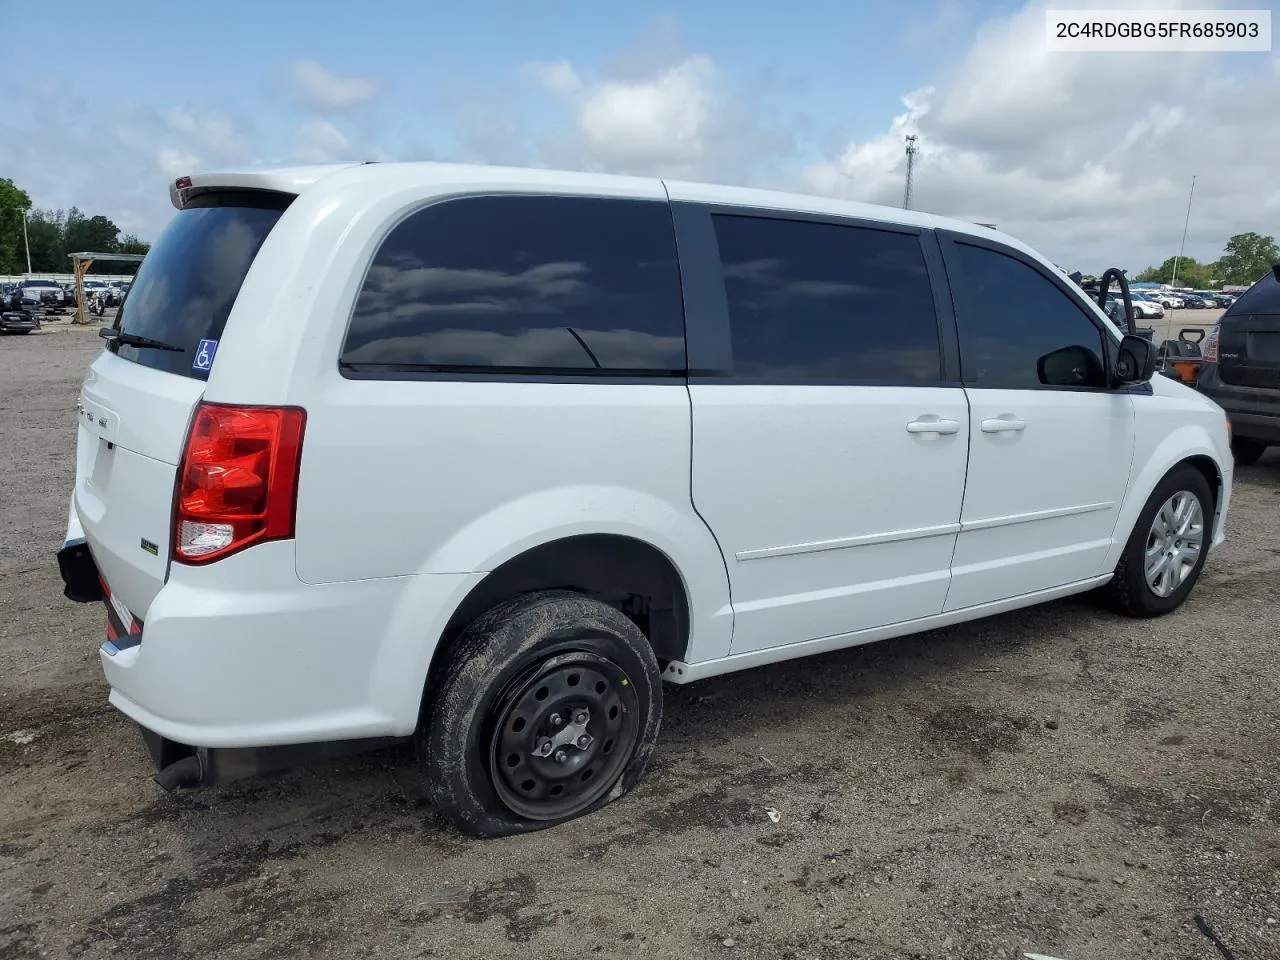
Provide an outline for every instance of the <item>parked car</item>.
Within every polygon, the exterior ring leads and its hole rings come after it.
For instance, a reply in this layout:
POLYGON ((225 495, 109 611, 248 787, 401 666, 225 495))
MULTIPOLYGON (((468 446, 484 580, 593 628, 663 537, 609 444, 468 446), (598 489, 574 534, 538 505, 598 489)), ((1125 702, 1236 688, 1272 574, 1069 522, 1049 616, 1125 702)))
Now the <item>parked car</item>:
POLYGON ((1180 297, 1174 294, 1163 291, 1151 294, 1166 310, 1173 309, 1177 309, 1183 307, 1183 302, 1180 297))
POLYGON ((1196 291, 1196 295, 1202 298, 1210 307, 1226 308, 1234 299, 1228 295, 1211 291, 1196 291))
POLYGON ((660 726, 663 680, 679 683, 973 619, 1100 588, 1119 611, 1144 618, 1169 613, 1185 600, 1224 534, 1233 470, 1225 418, 1219 406, 1154 371, 1155 345, 1120 332, 1053 262, 997 230, 896 208, 674 181, 429 163, 388 163, 183 177, 170 188, 177 212, 144 261, 80 393, 77 468, 60 566, 71 599, 106 602, 109 631, 100 653, 114 705, 140 724, 165 787, 216 781, 227 756, 266 768, 305 753, 414 739, 436 811, 466 832, 489 837, 559 824, 624 796, 643 774, 660 726))
POLYGON ((1131 303, 1136 308, 1139 319, 1159 319, 1164 317, 1165 311, 1162 305, 1153 298, 1141 292, 1131 291, 1131 303))
POLYGON ((1259 459, 1269 445, 1280 444, 1280 263, 1229 306, 1207 337, 1199 382, 1199 390, 1223 407, 1231 421, 1232 449, 1237 463, 1250 466, 1259 459))
POLYGON ((35 307, 60 307, 64 305, 66 300, 65 294, 61 287, 53 280, 38 278, 27 278, 18 282, 22 290, 22 299, 28 304, 35 307))
POLYGON ((1184 307, 1190 309, 1207 309, 1210 305, 1204 298, 1192 293, 1184 293, 1180 295, 1184 307))
POLYGON ((15 284, 7 286, 0 291, 0 334, 18 333, 23 334, 40 329, 39 318, 24 307, 23 288, 15 284))

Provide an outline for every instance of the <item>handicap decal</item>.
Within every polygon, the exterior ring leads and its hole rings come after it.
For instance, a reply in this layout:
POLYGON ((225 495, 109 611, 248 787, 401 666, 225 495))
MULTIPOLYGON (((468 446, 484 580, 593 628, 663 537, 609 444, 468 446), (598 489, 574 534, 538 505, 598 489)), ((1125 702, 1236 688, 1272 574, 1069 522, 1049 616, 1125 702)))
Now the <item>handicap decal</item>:
POLYGON ((198 344, 192 364, 192 369, 196 371, 208 372, 211 368, 217 350, 218 340, 214 339, 201 339, 198 344))

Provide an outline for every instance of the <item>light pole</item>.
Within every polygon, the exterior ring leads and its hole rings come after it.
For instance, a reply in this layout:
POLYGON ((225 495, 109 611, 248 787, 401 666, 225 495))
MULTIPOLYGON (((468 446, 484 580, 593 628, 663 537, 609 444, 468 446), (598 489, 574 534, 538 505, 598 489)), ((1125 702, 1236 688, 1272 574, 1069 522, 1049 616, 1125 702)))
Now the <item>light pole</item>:
POLYGON ((0 211, 7 210, 17 210, 22 214, 23 220, 23 235, 28 275, 32 272, 31 260, 27 226, 27 219, 28 213, 26 208, 18 207, 8 207, 4 208, 0 208, 0 211))
POLYGON ((1186 216, 1184 223, 1184 230, 1180 247, 1179 252, 1175 259, 1170 286, 1176 288, 1177 267, 1185 249, 1185 243, 1189 221, 1196 177, 1193 175, 1188 201, 1186 216))

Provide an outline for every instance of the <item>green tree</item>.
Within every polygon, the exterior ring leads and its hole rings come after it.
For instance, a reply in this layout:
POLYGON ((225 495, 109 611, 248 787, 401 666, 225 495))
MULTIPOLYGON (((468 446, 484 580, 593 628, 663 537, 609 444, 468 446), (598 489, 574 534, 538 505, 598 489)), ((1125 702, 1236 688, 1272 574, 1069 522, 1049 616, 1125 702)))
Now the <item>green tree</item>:
POLYGON ((74 207, 67 219, 65 229, 65 241, 68 253, 83 252, 115 252, 120 231, 118 226, 106 217, 101 215, 85 218, 74 207), (76 215, 73 220, 72 214, 76 215))
POLYGON ((26 271, 26 256, 23 235, 23 221, 25 212, 31 209, 31 200, 28 194, 7 178, 0 178, 0 274, 16 274, 26 271))
POLYGON ((1149 267, 1138 274, 1135 279, 1140 282, 1148 282, 1171 283, 1175 282, 1175 261, 1176 263, 1176 282, 1178 286, 1199 289, 1207 287, 1213 280, 1213 267, 1204 265, 1189 257, 1169 257, 1160 266, 1149 267))
POLYGON ((133 234, 126 234, 120 239, 118 252, 126 254, 137 254, 146 255, 149 251, 150 247, 150 243, 143 241, 133 234))
POLYGON ((65 273, 70 269, 66 254, 64 242, 63 217, 61 211, 36 210, 31 213, 28 219, 28 239, 30 246, 32 270, 39 273, 65 273))
MULTIPOLYGON (((117 252, 127 254, 140 254, 145 256, 149 252, 150 243, 143 241, 133 234, 125 234, 119 242, 117 252)), ((140 264, 135 262, 114 263, 117 273, 135 274, 140 264)))
POLYGON ((1274 237, 1249 232, 1231 237, 1227 242, 1224 253, 1215 265, 1218 279, 1224 284, 1251 285, 1270 270, 1273 263, 1280 261, 1280 249, 1274 237))

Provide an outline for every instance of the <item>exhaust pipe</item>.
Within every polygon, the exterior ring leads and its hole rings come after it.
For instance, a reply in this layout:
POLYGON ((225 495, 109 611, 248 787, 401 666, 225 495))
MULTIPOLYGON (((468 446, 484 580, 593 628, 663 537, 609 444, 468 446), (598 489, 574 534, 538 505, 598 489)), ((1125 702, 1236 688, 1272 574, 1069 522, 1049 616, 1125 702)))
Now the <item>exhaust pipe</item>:
POLYGON ((203 755, 205 751, 199 750, 167 765, 158 771, 154 777, 155 782, 167 791, 171 792, 177 789, 202 786, 205 781, 205 764, 203 755))

